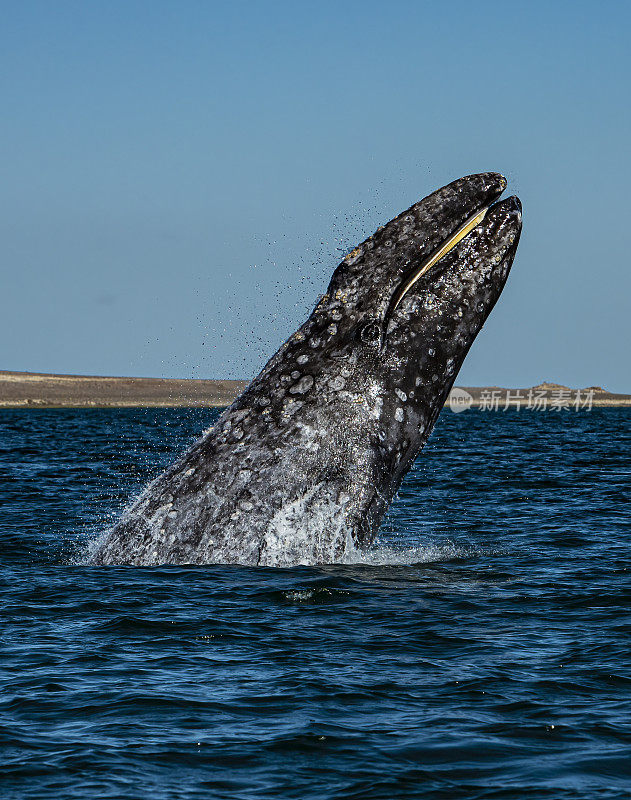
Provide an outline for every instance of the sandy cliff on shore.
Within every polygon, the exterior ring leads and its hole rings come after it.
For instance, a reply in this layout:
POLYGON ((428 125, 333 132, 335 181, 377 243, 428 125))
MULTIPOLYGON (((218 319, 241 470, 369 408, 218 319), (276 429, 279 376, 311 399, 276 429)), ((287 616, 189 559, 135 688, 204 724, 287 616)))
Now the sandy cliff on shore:
POLYGON ((0 407, 150 407, 207 406, 212 407, 228 405, 247 385, 247 381, 224 380, 169 379, 62 375, 0 371, 0 407))
MULTIPOLYGON (((0 371, 0 408, 103 407, 218 407, 229 405, 247 384, 246 380, 164 379, 63 375, 0 371)), ((596 385, 577 390, 558 384, 545 382, 537 386, 523 389, 510 389, 499 387, 460 387, 452 389, 452 396, 459 394, 465 407, 475 407, 491 410, 503 410, 508 405, 534 409, 603 406, 631 407, 631 395, 610 393, 596 385)))

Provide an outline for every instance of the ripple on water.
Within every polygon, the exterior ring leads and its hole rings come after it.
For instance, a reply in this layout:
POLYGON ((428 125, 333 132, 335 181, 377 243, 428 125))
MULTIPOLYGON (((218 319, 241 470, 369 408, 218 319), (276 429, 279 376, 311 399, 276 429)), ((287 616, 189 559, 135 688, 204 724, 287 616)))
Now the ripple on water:
POLYGON ((214 419, 214 412, 177 410, 4 411, 0 419, 1 597, 3 612, 3 691, 0 697, 0 734, 3 746, 1 798, 82 797, 123 798, 415 798, 619 798, 628 796, 631 693, 629 597, 631 593, 627 497, 631 435, 627 412, 612 409, 572 415, 444 414, 427 449, 400 491, 376 547, 366 553, 347 552, 339 563, 275 568, 221 567, 94 568, 68 563, 74 545, 115 517, 128 498, 214 419))

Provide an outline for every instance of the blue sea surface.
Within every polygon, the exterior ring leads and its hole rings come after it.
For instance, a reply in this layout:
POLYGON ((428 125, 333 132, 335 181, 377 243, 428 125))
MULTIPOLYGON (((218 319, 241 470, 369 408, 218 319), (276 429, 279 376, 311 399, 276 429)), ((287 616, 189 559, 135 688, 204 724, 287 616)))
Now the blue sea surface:
POLYGON ((0 798, 185 798, 304 800, 420 798, 631 798, 631 529, 629 513, 631 414, 619 408, 577 412, 446 412, 391 509, 376 547, 362 563, 276 569, 227 566, 139 568, 85 567, 80 560, 86 541, 108 526, 128 500, 212 422, 218 412, 208 410, 5 410, 0 413, 0 588, 2 604, 0 726, 0 798))

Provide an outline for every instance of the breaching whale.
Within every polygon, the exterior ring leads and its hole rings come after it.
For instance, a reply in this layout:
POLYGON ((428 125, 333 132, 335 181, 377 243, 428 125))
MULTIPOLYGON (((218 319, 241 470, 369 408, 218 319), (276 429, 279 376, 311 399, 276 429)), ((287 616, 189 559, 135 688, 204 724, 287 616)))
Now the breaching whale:
POLYGON ((507 182, 497 172, 462 177, 428 196, 379 229, 343 259, 310 317, 282 346, 248 387, 188 451, 149 485, 93 547, 90 563, 143 565, 223 563, 282 566, 335 561, 351 548, 364 548, 372 543, 389 502, 430 434, 466 354, 501 293, 513 261, 521 230, 521 204, 515 196, 498 202, 507 182))

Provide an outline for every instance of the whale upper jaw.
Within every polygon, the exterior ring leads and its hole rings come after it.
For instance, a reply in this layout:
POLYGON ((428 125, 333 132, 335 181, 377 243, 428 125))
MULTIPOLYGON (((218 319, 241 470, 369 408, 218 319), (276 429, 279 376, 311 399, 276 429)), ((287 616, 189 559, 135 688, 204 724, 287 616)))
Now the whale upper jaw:
MULTIPOLYGON (((413 205, 393 219, 349 253, 334 272, 327 292, 319 308, 322 312, 341 313, 350 323, 365 322, 369 316, 379 324, 388 324, 389 318, 396 310, 405 293, 397 300, 397 294, 410 276, 422 269, 450 238, 479 213, 492 208, 507 187, 507 181, 500 173, 486 172, 461 178, 439 189, 413 205)), ((447 252, 427 273, 427 279, 435 274, 452 250, 447 252)), ((423 287, 413 284, 412 294, 423 287)), ((467 242, 471 237, 467 235, 461 241, 467 242)))

